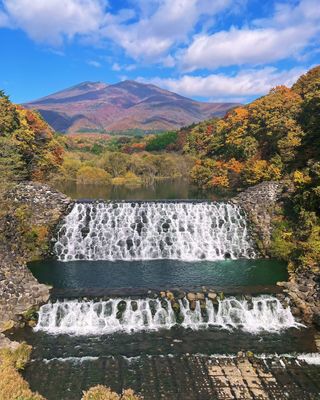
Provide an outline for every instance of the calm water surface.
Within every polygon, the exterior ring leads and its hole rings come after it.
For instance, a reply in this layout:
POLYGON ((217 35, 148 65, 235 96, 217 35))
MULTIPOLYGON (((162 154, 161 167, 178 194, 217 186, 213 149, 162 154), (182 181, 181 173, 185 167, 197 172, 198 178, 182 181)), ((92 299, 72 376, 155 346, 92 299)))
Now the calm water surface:
POLYGON ((181 179, 175 179, 173 180, 160 180, 151 185, 138 187, 134 186, 90 185, 78 185, 74 182, 64 182, 57 185, 57 189, 58 189, 73 199, 114 200, 155 200, 190 199, 204 199, 215 200, 222 199, 221 195, 216 194, 203 191, 192 185, 187 180, 181 179))
POLYGON ((220 286, 241 286, 274 285, 278 281, 287 280, 286 264, 277 260, 267 259, 261 259, 253 260, 242 259, 238 260, 187 262, 172 260, 137 261, 88 261, 60 262, 56 260, 47 260, 30 263, 29 267, 34 275, 40 282, 49 284, 56 288, 68 288, 72 289, 87 288, 148 288, 152 289, 183 288, 205 285, 220 286))

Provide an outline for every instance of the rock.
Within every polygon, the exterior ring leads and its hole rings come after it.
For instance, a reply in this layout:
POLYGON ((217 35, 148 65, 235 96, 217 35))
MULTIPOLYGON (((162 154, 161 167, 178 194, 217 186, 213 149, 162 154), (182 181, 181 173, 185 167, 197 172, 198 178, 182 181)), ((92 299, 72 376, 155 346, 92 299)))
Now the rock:
POLYGON ((187 295, 187 299, 190 301, 188 302, 195 301, 197 297, 196 296, 194 293, 188 293, 187 295))
POLYGON ((212 300, 213 301, 217 300, 217 294, 213 292, 209 292, 208 295, 208 299, 212 300))
POLYGON ((301 314, 301 312, 299 308, 297 307, 292 307, 291 310, 291 314, 292 312, 293 316, 300 316, 301 314))
POLYGON ((309 287, 305 285, 298 285, 298 287, 299 291, 304 292, 305 292, 305 293, 309 291, 309 287))
POLYGON ((277 204, 284 195, 284 193, 286 186, 283 182, 277 181, 267 181, 269 182, 264 182, 249 188, 242 192, 231 201, 240 206, 245 212, 250 222, 250 232, 258 247, 260 253, 265 256, 269 255, 271 241, 272 227, 273 229, 272 220, 277 204))
POLYGON ((118 312, 119 310, 122 314, 126 309, 127 305, 126 301, 123 300, 119 302, 117 306, 118 312))
POLYGON ((184 291, 180 290, 179 291, 177 294, 177 298, 181 300, 184 298, 185 298, 186 294, 184 291))
POLYGON ((166 292, 162 291, 161 290, 160 295, 161 298, 165 298, 166 296, 166 292))
POLYGON ((38 323, 34 320, 30 320, 29 322, 28 320, 28 326, 32 328, 34 328, 37 324, 38 323))
POLYGON ((166 295, 167 299, 170 301, 174 300, 174 294, 172 292, 168 291, 167 290, 166 295))
POLYGON ((193 312, 195 310, 196 306, 196 301, 195 300, 191 300, 190 303, 190 308, 193 312))
POLYGON ((320 312, 318 309, 318 312, 314 314, 313 318, 313 322, 319 329, 320 327, 320 312))
POLYGON ((172 305, 172 308, 175 313, 176 314, 180 313, 180 304, 176 302, 175 301, 172 305))
POLYGON ((132 300, 131 303, 132 312, 133 310, 134 312, 137 311, 138 307, 137 301, 132 300))
POLYGON ((205 298, 205 297, 204 293, 197 293, 196 295, 196 299, 199 300, 204 300, 205 298))

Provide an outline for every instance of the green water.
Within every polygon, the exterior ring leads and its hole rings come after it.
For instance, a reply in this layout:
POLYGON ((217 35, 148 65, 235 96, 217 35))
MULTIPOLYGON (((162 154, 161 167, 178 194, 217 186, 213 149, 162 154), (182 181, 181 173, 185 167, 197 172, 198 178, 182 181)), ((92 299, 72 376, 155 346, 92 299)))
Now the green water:
POLYGON ((209 285, 223 287, 228 286, 242 286, 275 285, 277 281, 287 280, 286 264, 277 260, 269 259, 261 259, 253 260, 241 259, 239 260, 231 260, 191 262, 185 262, 174 260, 134 261, 88 261, 60 262, 56 260, 46 260, 30 263, 29 267, 36 278, 42 283, 47 283, 56 288, 68 288, 72 289, 89 288, 107 288, 111 289, 122 288, 148 288, 152 289, 180 287, 191 287, 205 285, 209 285))

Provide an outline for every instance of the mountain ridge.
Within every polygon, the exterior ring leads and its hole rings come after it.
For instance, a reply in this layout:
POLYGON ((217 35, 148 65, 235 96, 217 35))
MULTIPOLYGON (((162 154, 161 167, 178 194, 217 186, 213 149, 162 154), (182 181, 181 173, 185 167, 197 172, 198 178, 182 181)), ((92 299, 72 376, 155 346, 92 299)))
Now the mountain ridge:
POLYGON ((222 116, 230 109, 238 105, 237 103, 212 103, 200 102, 169 91, 152 84, 147 84, 131 80, 127 80, 112 84, 108 84, 99 81, 95 82, 86 81, 38 99, 25 103, 25 107, 39 111, 43 118, 57 131, 72 133, 89 131, 101 132, 124 131, 136 129, 147 131, 166 130, 175 129, 216 116, 222 116))

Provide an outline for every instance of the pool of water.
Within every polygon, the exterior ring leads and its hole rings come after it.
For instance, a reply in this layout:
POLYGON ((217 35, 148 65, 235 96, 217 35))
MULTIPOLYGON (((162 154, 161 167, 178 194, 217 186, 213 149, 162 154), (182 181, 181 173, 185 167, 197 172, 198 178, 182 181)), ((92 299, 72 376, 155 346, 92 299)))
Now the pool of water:
POLYGON ((74 199, 127 200, 154 200, 187 199, 200 199, 217 200, 222 199, 221 195, 210 192, 202 191, 185 179, 175 179, 173 180, 162 180, 156 181, 152 184, 139 187, 135 186, 92 185, 80 185, 75 182, 63 182, 56 185, 57 189, 74 199))
POLYGON ((172 288, 191 288, 203 285, 221 287, 237 287, 265 285, 274 285, 279 281, 287 280, 287 274, 286 263, 276 260, 268 259, 246 260, 248 259, 191 262, 185 262, 174 260, 134 261, 85 261, 63 262, 52 259, 30 263, 29 267, 33 274, 40 282, 49 284, 55 288, 68 289, 98 288, 111 289, 143 288, 161 290, 172 288))

